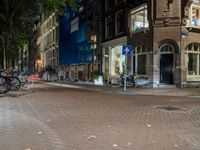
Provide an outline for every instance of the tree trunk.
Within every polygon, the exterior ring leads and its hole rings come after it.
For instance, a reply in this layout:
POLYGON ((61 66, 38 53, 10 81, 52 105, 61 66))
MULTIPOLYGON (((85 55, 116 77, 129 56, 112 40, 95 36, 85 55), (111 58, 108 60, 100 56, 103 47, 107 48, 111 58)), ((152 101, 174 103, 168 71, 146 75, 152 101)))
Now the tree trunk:
POLYGON ((2 41, 3 49, 3 69, 6 69, 6 54, 5 41, 5 36, 3 32, 1 36, 0 36, 2 41))

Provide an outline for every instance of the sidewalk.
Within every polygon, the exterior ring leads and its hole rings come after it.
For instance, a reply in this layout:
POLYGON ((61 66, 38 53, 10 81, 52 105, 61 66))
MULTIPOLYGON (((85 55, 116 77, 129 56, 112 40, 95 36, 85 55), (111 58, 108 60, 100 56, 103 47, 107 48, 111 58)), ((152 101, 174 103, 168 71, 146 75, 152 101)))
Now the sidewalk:
POLYGON ((110 92, 118 94, 138 95, 144 95, 163 96, 173 96, 184 97, 188 97, 200 99, 200 88, 132 88, 128 87, 126 91, 124 91, 123 87, 119 87, 115 85, 106 84, 102 85, 95 85, 91 82, 77 81, 78 82, 66 81, 59 81, 55 82, 48 82, 57 85, 63 86, 68 85, 76 85, 80 87, 81 88, 85 88, 102 90, 110 93, 110 92))

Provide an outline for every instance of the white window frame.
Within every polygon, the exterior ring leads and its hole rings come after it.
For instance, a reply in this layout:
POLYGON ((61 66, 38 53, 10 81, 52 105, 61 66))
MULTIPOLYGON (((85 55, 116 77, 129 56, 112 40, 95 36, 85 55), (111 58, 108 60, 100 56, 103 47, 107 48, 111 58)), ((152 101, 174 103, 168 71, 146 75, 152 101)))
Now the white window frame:
POLYGON ((132 70, 131 68, 132 71, 134 75, 139 76, 146 76, 147 74, 147 67, 149 60, 149 52, 147 47, 145 45, 145 52, 143 52, 143 49, 142 49, 144 45, 138 45, 140 46, 136 46, 134 52, 132 56, 132 70), (138 74, 138 56, 140 56, 141 55, 146 55, 146 65, 145 70, 146 74, 138 74), (140 47, 140 51, 138 53, 137 48, 140 47), (133 62, 134 59, 133 58, 135 55, 135 62, 133 62), (135 70, 135 71, 134 73, 133 70, 135 70), (135 66, 135 69, 134 68, 135 66))
MULTIPOLYGON (((200 11, 200 4, 199 5, 196 5, 196 4, 191 4, 191 6, 189 10, 189 17, 187 21, 187 25, 186 25, 187 27, 200 28, 200 25, 199 26, 192 25, 192 9, 193 9, 193 7, 199 8, 199 11, 200 11)), ((200 18, 199 18, 199 21, 200 21, 200 18)), ((200 13, 200 12, 199 12, 200 13)), ((200 14, 199 15, 200 15, 200 14)))
POLYGON ((148 6, 145 2, 145 4, 143 4, 131 10, 130 11, 130 19, 129 17, 130 21, 130 33, 135 33, 142 32, 144 30, 149 28, 148 15, 148 6), (145 22, 146 24, 145 19, 145 17, 143 17, 143 26, 142 30, 137 32, 135 30, 134 32, 134 27, 132 21, 132 15, 134 15, 141 11, 144 11, 144 14, 146 9, 147 15, 145 13, 145 16, 147 16, 148 27, 145 27, 145 22))
POLYGON ((187 76, 190 77, 200 77, 200 44, 195 43, 190 43, 186 48, 185 53, 186 58, 185 56, 185 58, 187 69, 187 76), (197 54, 197 69, 196 67, 197 71, 197 74, 195 75, 189 75, 188 68, 189 59, 188 56, 189 52, 191 54, 197 54), (196 52, 194 49, 194 45, 197 44, 198 45, 198 49, 196 52), (190 50, 188 50, 188 46, 191 44, 192 44, 192 49, 190 50))

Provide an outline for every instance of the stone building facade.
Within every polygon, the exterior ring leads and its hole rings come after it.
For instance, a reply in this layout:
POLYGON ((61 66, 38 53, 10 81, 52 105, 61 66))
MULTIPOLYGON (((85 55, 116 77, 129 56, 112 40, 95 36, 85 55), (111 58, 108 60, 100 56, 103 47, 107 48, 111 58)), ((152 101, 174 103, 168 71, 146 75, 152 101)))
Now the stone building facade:
POLYGON ((50 68, 55 71, 57 70, 58 64, 58 26, 57 16, 55 13, 51 13, 49 12, 42 15, 40 26, 40 36, 38 40, 38 41, 40 44, 40 53, 41 59, 39 60, 40 66, 41 64, 43 68, 50 68))

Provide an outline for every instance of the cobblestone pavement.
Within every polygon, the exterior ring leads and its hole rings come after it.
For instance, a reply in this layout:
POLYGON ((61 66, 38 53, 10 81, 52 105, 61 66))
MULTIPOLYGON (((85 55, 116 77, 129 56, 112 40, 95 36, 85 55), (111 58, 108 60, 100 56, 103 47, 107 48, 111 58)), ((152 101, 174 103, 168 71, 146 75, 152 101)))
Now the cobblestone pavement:
POLYGON ((59 87, 40 83, 36 83, 33 89, 26 91, 11 92, 6 95, 0 95, 0 150, 200 150, 200 99, 192 99, 185 97, 180 97, 132 95, 115 94, 99 91, 70 87, 59 87))

